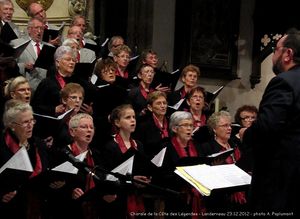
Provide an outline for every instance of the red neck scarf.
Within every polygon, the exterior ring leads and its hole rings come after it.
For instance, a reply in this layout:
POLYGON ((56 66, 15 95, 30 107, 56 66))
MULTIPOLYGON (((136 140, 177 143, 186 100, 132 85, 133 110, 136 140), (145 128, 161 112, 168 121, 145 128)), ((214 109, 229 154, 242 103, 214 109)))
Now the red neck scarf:
POLYGON ((61 88, 65 88, 64 87, 66 83, 64 78, 57 72, 55 76, 55 77, 59 84, 61 88))
POLYGON ((140 91, 142 95, 146 100, 148 95, 148 94, 154 91, 153 90, 153 89, 150 88, 149 91, 145 91, 147 90, 141 85, 140 86, 140 91))
POLYGON ((185 97, 187 93, 184 87, 183 87, 181 91, 180 90, 181 99, 185 98, 185 97))
MULTIPOLYGON (((8 131, 5 134, 5 142, 11 152, 14 154, 20 149, 19 142, 16 141, 16 139, 14 139, 8 131)), ((39 153, 37 148, 35 148, 36 165, 35 165, 33 173, 31 174, 29 178, 36 176, 42 172, 42 164, 39 153)))
POLYGON ((197 151, 192 141, 190 140, 187 145, 187 151, 185 148, 181 147, 179 142, 178 141, 176 137, 172 137, 172 139, 171 140, 174 147, 176 151, 180 158, 185 157, 197 157, 198 155, 197 151))
MULTIPOLYGON (((128 218, 135 218, 132 214, 132 212, 136 212, 134 213, 141 212, 145 212, 144 204, 143 199, 141 195, 133 194, 128 194, 127 199, 127 208, 128 218)), ((135 141, 134 140, 130 138, 130 148, 127 149, 127 148, 120 134, 119 133, 115 135, 115 140, 118 144, 120 149, 123 154, 128 150, 133 147, 136 151, 137 150, 137 146, 135 141)))
MULTIPOLYGON (((189 186, 190 193, 191 194, 189 194, 192 201, 192 209, 194 213, 199 213, 197 214, 199 215, 194 215, 193 214, 192 219, 198 219, 200 214, 206 212, 206 209, 203 202, 202 203, 202 198, 200 194, 195 188, 190 188, 189 186)), ((198 154, 194 145, 192 141, 189 141, 187 145, 187 151, 185 148, 181 147, 176 137, 172 137, 171 142, 180 158, 185 157, 196 157, 199 155, 198 154)))
POLYGON ((116 70, 116 76, 117 76, 127 79, 128 77, 128 71, 125 70, 123 73, 123 75, 122 75, 120 70, 119 69, 118 67, 116 70))
POLYGON ((130 146, 131 144, 130 148, 127 149, 126 145, 125 145, 124 141, 119 133, 117 135, 116 133, 115 140, 117 142, 120 149, 123 154, 128 150, 128 149, 133 148, 136 150, 137 150, 137 145, 135 141, 131 138, 130 139, 130 146))
POLYGON ((165 138, 169 137, 168 128, 168 123, 166 118, 164 116, 163 124, 161 125, 158 119, 155 115, 156 114, 152 113, 154 122, 157 128, 159 128, 161 135, 162 140, 164 138, 165 138))
MULTIPOLYGON (((86 185, 85 190, 86 191, 95 187, 95 183, 91 174, 90 173, 87 177, 86 181, 86 185)), ((95 166, 94 163, 92 156, 92 154, 90 150, 88 150, 85 160, 86 164, 90 167, 93 168, 95 166)), ((80 151, 78 147, 74 142, 72 145, 71 143, 71 149, 72 153, 76 156, 80 154, 80 151)))
POLYGON ((194 125, 195 128, 198 127, 204 126, 206 123, 206 116, 203 114, 201 114, 200 120, 195 119, 194 115, 192 113, 193 117, 194 125))
MULTIPOLYGON (((230 164, 236 163, 236 161, 240 159, 241 155, 240 150, 236 147, 235 146, 234 150, 233 154, 232 154, 226 158, 225 163, 230 164)), ((227 150, 226 148, 222 147, 221 151, 223 151, 227 150)))

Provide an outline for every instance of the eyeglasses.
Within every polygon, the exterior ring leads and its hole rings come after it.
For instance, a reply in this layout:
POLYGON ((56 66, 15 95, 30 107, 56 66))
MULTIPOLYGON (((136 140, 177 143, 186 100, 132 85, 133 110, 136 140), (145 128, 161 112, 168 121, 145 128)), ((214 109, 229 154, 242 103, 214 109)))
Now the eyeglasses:
POLYGON ((194 125, 192 124, 181 124, 177 125, 178 127, 189 128, 193 129, 194 127, 194 125))
POLYGON ((221 125, 217 125, 217 127, 226 128, 231 128, 231 124, 225 124, 221 125))
POLYGON ((241 118, 241 120, 245 121, 249 122, 247 121, 252 121, 256 120, 256 117, 252 116, 247 116, 243 118, 241 118))
POLYGON ((73 96, 69 96, 68 98, 74 101, 78 100, 81 101, 83 100, 83 97, 73 96))
POLYGON ((29 125, 33 125, 37 122, 36 121, 35 119, 30 119, 30 120, 22 122, 23 123, 13 122, 13 123, 20 126, 24 128, 28 127, 29 125))

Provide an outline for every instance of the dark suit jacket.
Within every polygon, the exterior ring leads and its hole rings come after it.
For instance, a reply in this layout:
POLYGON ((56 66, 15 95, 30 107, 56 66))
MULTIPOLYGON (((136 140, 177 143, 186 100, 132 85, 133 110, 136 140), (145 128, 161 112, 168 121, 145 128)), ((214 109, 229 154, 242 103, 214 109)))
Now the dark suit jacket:
POLYGON ((295 210, 297 206, 296 201, 299 197, 300 193, 300 108, 300 66, 293 68, 286 72, 281 73, 272 79, 266 88, 259 107, 258 117, 251 127, 246 130, 244 137, 244 141, 253 147, 254 161, 254 165, 252 179, 252 203, 255 210, 271 210, 282 211, 295 210))

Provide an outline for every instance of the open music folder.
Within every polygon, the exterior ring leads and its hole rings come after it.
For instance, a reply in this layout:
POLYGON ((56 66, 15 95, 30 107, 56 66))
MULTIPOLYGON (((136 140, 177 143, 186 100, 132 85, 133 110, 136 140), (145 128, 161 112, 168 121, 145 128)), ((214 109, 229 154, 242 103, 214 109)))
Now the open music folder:
POLYGON ((49 42, 50 38, 52 40, 57 38, 58 36, 62 35, 63 30, 65 25, 65 22, 62 22, 60 26, 52 29, 51 28, 45 29, 44 28, 43 41, 45 42, 49 42))
POLYGON ((29 180, 29 176, 33 173, 33 168, 30 161, 29 156, 25 147, 21 147, 0 169, 0 194, 5 194, 6 192, 10 192, 15 190, 27 181, 29 180))
POLYGON ((199 164, 201 165, 188 166, 176 167, 175 173, 192 185, 195 188, 204 196, 210 196, 213 190, 232 188, 236 187, 238 190, 242 186, 250 185, 251 181, 251 176, 238 167, 234 164, 230 164, 210 166, 205 164, 199 164))
MULTIPOLYGON (((134 157, 135 156, 132 156, 124 162, 122 163, 112 170, 110 171, 113 173, 118 173, 124 176, 126 176, 126 174, 132 174, 133 165, 134 157)), ((106 180, 112 181, 116 181, 119 179, 114 176, 109 174, 106 176, 106 180)))

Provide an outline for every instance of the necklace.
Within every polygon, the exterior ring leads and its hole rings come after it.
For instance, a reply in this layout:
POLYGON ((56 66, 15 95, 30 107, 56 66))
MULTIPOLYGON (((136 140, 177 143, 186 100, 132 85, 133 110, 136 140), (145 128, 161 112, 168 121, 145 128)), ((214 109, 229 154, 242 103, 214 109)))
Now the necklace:
POLYGON ((28 150, 30 149, 30 144, 27 142, 20 144, 20 147, 25 147, 27 151, 28 150))

